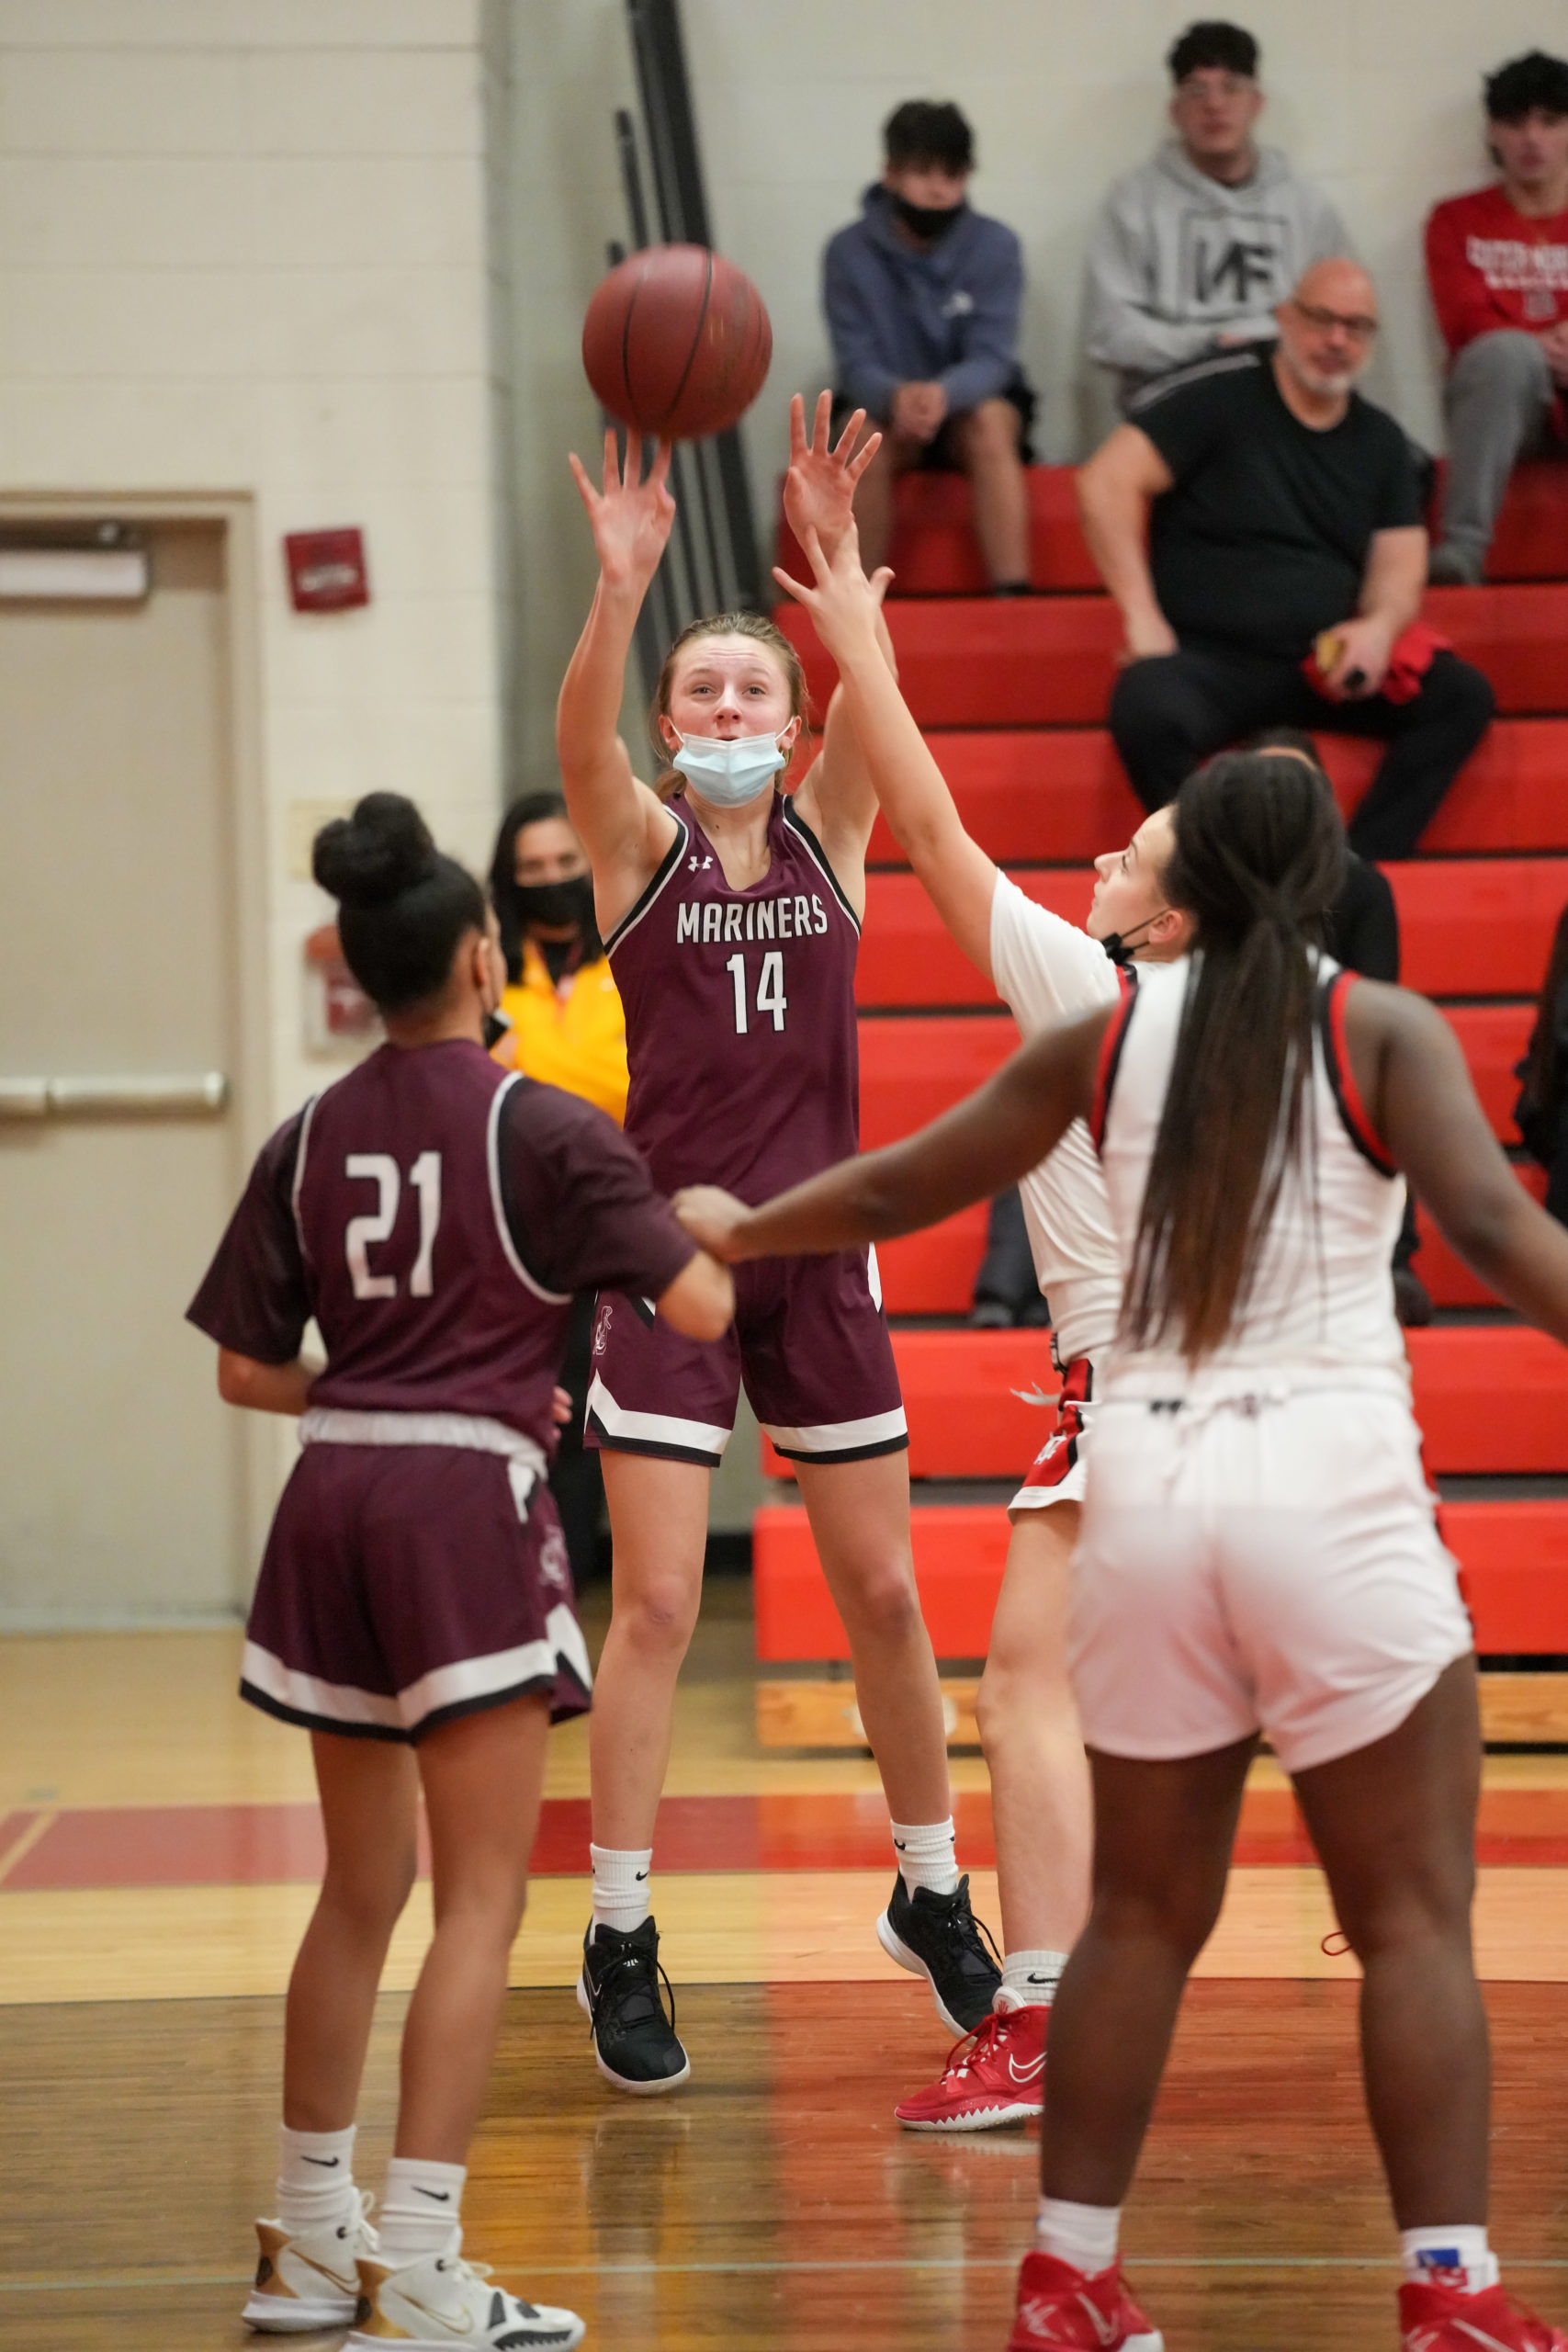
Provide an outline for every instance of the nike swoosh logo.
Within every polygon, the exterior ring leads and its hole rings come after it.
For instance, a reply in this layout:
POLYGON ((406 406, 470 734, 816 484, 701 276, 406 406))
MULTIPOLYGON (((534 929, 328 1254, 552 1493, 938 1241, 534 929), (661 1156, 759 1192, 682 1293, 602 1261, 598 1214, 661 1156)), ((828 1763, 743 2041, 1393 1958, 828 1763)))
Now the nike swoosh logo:
POLYGON ((1021 2068, 1010 2052, 1009 2058, 1010 2072, 1014 2082, 1025 2084, 1038 2080, 1043 2074, 1044 2064, 1043 2056, 1021 2068))
POLYGON ((341 2292, 357 2293, 358 2284, 356 2268, 348 2277, 335 2271, 326 2263, 300 2253, 295 2248, 296 2258, 306 2267, 313 2270, 329 2281, 341 2292))
POLYGON ((302 2160, 321 2168, 337 2168, 341 2160, 337 2158, 326 2159, 319 2159, 305 2155, 302 2160))
POLYGON ((635 1873, 635 1883, 646 1883, 649 1875, 649 1871, 645 1871, 635 1873))
POLYGON ((1026 1975, 1025 1981, 1031 1984, 1049 1985, 1054 1981, 1050 1976, 1031 1973, 1026 1975))
POLYGON ((902 1853, 908 1850, 907 1842, 894 1838, 892 1842, 894 1843, 896 1851, 902 1853))
POLYGON ((434 2201, 450 2201, 450 2192, 438 2192, 428 2189, 418 2184, 412 2184, 416 2192, 434 2201))

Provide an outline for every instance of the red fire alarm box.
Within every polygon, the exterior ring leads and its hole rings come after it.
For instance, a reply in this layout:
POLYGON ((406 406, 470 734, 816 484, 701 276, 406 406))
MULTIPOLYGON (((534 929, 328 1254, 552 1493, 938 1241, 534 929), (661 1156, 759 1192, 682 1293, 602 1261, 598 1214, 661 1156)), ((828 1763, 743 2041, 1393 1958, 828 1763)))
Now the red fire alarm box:
POLYGON ((304 942, 305 989, 304 1041, 307 1051, 318 1054, 355 1053, 379 1036, 379 1018, 373 1004, 362 992, 343 958, 337 927, 329 923, 312 932, 304 942))
POLYGON ((284 542, 293 608, 302 611, 330 611, 366 605, 370 600, 363 531, 355 526, 285 535, 284 542))

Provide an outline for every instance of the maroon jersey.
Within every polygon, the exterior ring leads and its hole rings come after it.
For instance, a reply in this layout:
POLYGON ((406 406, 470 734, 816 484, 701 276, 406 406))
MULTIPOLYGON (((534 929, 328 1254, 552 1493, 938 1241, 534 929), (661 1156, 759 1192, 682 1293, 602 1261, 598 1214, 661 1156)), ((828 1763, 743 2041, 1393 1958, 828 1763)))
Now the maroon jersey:
POLYGON ((410 1413, 445 1411, 496 1419, 554 1449, 553 1399, 572 1293, 601 1284, 656 1297, 690 1261, 694 1248, 652 1188, 644 1162, 603 1112, 560 1091, 502 1070, 476 1042, 451 1040, 411 1050, 387 1045, 288 1121, 265 1148, 188 1317, 220 1345, 265 1363, 292 1362, 312 1314, 325 1340, 329 1363, 311 1389, 312 1405, 410 1413))
POLYGON ((786 795, 775 793, 768 830, 770 871, 749 889, 731 891, 717 854, 680 794, 667 804, 679 827, 676 840, 645 890, 605 943, 626 1013, 630 1086, 625 1132, 637 1142, 662 1190, 699 1182, 719 1184, 755 1204, 858 1150, 858 1048, 852 983, 861 927, 817 840, 786 795))

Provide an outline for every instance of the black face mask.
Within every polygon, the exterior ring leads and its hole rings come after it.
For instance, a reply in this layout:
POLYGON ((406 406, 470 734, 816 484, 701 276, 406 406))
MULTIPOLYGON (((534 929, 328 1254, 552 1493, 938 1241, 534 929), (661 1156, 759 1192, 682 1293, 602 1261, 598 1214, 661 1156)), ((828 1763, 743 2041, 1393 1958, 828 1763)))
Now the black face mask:
POLYGON ((547 884, 513 886, 512 898, 518 922, 525 930, 536 924, 553 930, 570 926, 581 933, 592 925, 594 914, 592 878, 588 874, 547 884))
POLYGON ((1112 933, 1105 935, 1100 942, 1104 952, 1112 964, 1123 969, 1132 965, 1136 945, 1143 944, 1136 938, 1138 933, 1148 930, 1167 910, 1162 908, 1156 914, 1133 926, 1128 933, 1112 933))
POLYGON ((955 223, 964 209, 963 204, 947 208, 934 208, 917 206, 896 193, 892 199, 895 214, 903 226, 923 243, 933 243, 942 238, 955 223))

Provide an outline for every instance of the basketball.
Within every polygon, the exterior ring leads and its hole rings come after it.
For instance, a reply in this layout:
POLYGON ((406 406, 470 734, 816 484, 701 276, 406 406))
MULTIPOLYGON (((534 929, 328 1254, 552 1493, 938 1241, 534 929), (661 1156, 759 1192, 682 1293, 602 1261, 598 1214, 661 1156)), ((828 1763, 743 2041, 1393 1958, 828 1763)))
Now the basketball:
POLYGON ((667 440, 694 440, 718 434, 734 424, 756 397, 765 379, 772 356, 772 326, 758 289, 739 269, 705 247, 685 243, 650 247, 628 256, 602 281, 590 302, 582 331, 582 361, 591 385, 605 410, 623 422, 667 440))

